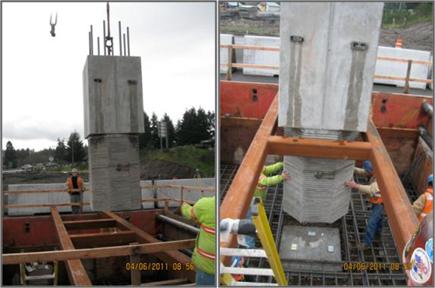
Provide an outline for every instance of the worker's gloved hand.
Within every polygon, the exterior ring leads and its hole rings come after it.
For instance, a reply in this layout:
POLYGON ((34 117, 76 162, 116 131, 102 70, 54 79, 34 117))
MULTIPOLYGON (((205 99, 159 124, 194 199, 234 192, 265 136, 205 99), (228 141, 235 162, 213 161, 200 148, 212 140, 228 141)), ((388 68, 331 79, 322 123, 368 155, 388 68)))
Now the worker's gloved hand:
POLYGON ((290 180, 290 177, 288 172, 286 171, 285 170, 282 174, 282 176, 284 180, 285 181, 290 180))
POLYGON ((180 207, 180 214, 183 215, 183 211, 187 211, 185 210, 189 209, 190 205, 185 202, 184 201, 180 207))
POLYGON ((348 187, 352 189, 354 189, 358 188, 359 184, 358 184, 353 180, 349 180, 351 181, 347 181, 344 183, 346 187, 348 187))

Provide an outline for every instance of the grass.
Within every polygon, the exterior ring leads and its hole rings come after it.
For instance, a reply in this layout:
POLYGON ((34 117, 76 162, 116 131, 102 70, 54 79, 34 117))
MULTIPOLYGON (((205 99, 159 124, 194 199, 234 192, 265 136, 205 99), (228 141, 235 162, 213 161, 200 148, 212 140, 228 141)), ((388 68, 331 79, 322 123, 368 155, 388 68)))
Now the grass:
POLYGON ((181 165, 190 167, 193 169, 199 169, 200 175, 203 177, 214 177, 214 150, 203 149, 188 145, 189 146, 182 146, 171 148, 165 151, 155 150, 148 150, 145 152, 141 152, 141 157, 142 161, 158 160, 163 161, 175 163, 181 165))

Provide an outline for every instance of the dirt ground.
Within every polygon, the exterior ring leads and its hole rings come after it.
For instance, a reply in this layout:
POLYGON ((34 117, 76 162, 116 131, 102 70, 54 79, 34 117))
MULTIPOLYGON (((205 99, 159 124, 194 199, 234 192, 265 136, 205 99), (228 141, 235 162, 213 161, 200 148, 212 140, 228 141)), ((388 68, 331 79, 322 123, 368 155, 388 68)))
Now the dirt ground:
MULTIPOLYGON (((397 37, 400 35, 403 40, 403 48, 422 50, 432 51, 433 41, 433 26, 431 22, 425 22, 423 23, 419 23, 408 28, 382 29, 381 30, 379 45, 384 46, 394 46, 397 37)), ((223 14, 220 19, 220 33, 224 33, 239 35, 244 35, 248 34, 252 35, 271 36, 279 37, 279 17, 269 17, 262 19, 258 18, 252 19, 243 19, 234 14, 223 14)))

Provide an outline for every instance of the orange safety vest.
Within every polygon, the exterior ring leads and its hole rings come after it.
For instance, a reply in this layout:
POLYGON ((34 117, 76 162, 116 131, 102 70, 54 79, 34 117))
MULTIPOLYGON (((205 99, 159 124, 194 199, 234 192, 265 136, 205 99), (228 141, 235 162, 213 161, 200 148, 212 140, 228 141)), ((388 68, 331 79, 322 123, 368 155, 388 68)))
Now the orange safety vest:
POLYGON ((76 192, 80 192, 84 191, 84 186, 83 179, 78 174, 77 179, 77 181, 78 189, 74 189, 73 186, 72 180, 72 176, 70 176, 67 178, 67 182, 68 192, 71 193, 76 192))
POLYGON ((426 191, 424 192, 425 198, 425 204, 423 208, 421 213, 418 216, 419 221, 421 222, 427 214, 431 213, 433 209, 433 189, 432 187, 428 187, 426 191))
MULTIPOLYGON (((382 204, 383 202, 381 195, 382 194, 378 191, 376 192, 375 192, 373 196, 369 198, 369 202, 373 204, 382 204)), ((374 183, 376 181, 374 177, 373 176, 370 180, 370 184, 374 183)))
POLYGON ((375 193, 375 195, 369 198, 369 202, 373 204, 382 204, 383 202, 383 201, 379 192, 375 193))

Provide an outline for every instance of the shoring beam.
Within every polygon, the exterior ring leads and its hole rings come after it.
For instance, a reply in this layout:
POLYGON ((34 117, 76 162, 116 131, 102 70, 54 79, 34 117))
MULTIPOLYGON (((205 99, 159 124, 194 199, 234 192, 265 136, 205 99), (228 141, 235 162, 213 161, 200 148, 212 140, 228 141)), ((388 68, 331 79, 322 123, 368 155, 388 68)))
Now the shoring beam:
POLYGON ((385 209, 391 228, 394 240, 400 256, 406 243, 417 229, 418 221, 405 190, 391 160, 389 155, 377 130, 372 121, 370 121, 367 133, 367 137, 372 146, 372 150, 370 159, 374 166, 374 172, 383 200, 385 209))
MULTIPOLYGON (((162 242, 147 233, 113 212, 103 212, 104 214, 113 219, 121 226, 131 231, 135 232, 137 236, 141 242, 150 243, 155 243, 162 242)), ((156 257, 165 262, 172 264, 177 263, 181 263, 183 267, 191 263, 191 259, 186 255, 178 251, 165 251, 154 254, 156 257)), ((190 282, 195 282, 195 275, 194 271, 182 270, 178 272, 182 277, 188 278, 190 282)))
POLYGON ((268 154, 279 155, 290 155, 304 157, 327 158, 336 159, 367 160, 370 156, 371 148, 371 144, 367 142, 357 142, 317 139, 299 138, 276 136, 268 136, 268 154))
MULTIPOLYGON (((65 264, 71 284, 78 286, 91 286, 92 284, 82 263, 81 260, 75 259, 77 260, 66 260, 65 264)), ((52 217, 59 241, 60 245, 63 250, 74 250, 75 248, 62 221, 61 217, 56 207, 51 207, 51 213, 52 217)))
POLYGON ((63 221, 63 223, 67 229, 87 229, 104 228, 115 227, 117 222, 113 219, 91 219, 89 220, 81 220, 63 221))
POLYGON ((126 256, 134 254, 147 254, 160 252, 164 251, 191 248, 195 245, 195 239, 188 239, 186 240, 169 241, 132 245, 105 247, 67 250, 55 251, 33 252, 29 253, 10 253, 2 255, 3 265, 27 263, 31 262, 58 261, 63 261, 77 259, 92 259, 112 257, 126 256))
POLYGON ((106 246, 110 246, 123 245, 135 242, 137 235, 132 231, 119 231, 115 232, 109 231, 110 232, 88 233, 74 234, 70 234, 70 237, 74 244, 75 248, 86 248, 106 246))

